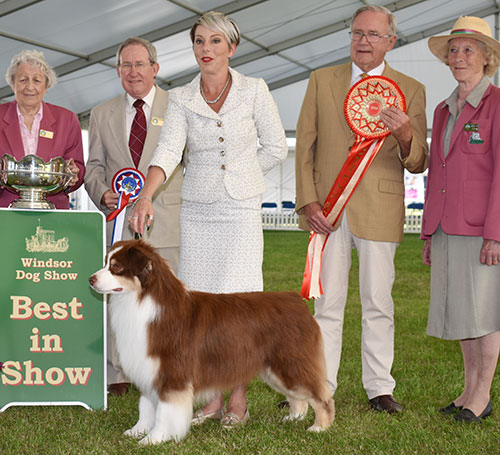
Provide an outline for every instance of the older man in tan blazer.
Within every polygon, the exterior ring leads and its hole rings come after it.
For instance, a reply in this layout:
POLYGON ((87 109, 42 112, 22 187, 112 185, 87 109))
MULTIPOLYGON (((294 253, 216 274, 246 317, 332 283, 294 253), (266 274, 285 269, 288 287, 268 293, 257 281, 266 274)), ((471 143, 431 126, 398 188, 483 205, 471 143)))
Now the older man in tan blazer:
POLYGON ((378 411, 399 412, 403 408, 393 397, 395 382, 391 374, 394 340, 393 301, 391 294, 394 277, 394 257, 397 246, 403 239, 404 211, 404 169, 417 173, 425 170, 428 156, 426 140, 425 89, 420 83, 392 69, 383 59, 396 42, 395 18, 385 7, 365 6, 354 12, 351 28, 351 62, 315 71, 311 75, 297 126, 296 169, 297 208, 301 228, 329 235, 323 254, 321 275, 323 295, 315 301, 315 316, 321 328, 324 339, 329 384, 334 394, 337 387, 337 375, 341 353, 343 317, 347 295, 352 246, 357 249, 360 265, 359 279, 362 310, 362 380, 372 407, 378 411), (407 113, 395 108, 383 110, 381 117, 391 133, 348 202, 340 219, 333 227, 322 214, 322 206, 354 143, 355 135, 345 120, 344 111, 344 100, 351 86, 365 76, 384 75, 398 84, 406 98, 407 113))
MULTIPOLYGON (((168 100, 168 93, 155 85, 154 81, 159 69, 156 50, 149 41, 138 38, 130 38, 122 43, 117 52, 117 71, 125 93, 103 103, 92 110, 90 118, 89 137, 89 158, 86 166, 85 187, 95 205, 106 214, 115 209, 119 196, 111 190, 113 176, 122 169, 136 167, 129 149, 129 139, 136 110, 132 104, 138 99, 144 100, 143 110, 146 118, 147 131, 138 168, 145 175, 157 144, 163 122, 168 100)), ((156 247, 158 251, 169 263, 173 270, 177 270, 180 244, 179 223, 181 197, 180 193, 183 176, 182 168, 179 164, 169 180, 158 189, 153 197, 155 218, 151 227, 145 234, 144 238, 156 247)), ((119 395, 128 391, 128 383, 122 372, 114 348, 114 341, 108 329, 108 380, 110 393, 119 395)), ((134 234, 125 221, 121 235, 122 239, 132 239, 134 234)), ((107 247, 111 244, 114 220, 107 223, 107 247)), ((132 210, 130 205, 126 210, 125 218, 132 210)))

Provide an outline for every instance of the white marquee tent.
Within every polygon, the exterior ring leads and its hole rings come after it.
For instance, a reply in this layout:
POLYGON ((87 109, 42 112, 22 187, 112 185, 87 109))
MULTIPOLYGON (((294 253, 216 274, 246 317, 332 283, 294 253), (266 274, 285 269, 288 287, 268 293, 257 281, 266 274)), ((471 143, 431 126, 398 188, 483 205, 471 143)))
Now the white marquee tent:
MULTIPOLYGON (((42 51, 59 76, 59 83, 47 93, 45 100, 72 110, 78 114, 84 129, 92 106, 123 92, 114 67, 116 49, 120 42, 131 36, 141 36, 153 42, 158 49, 160 68, 158 83, 168 89, 187 83, 197 74, 197 66, 192 54, 188 31, 197 17, 204 11, 217 10, 230 14, 240 26, 243 38, 230 66, 247 75, 262 77, 266 80, 278 105, 283 124, 291 141, 290 159, 268 176, 268 191, 264 200, 294 200, 293 140, 298 115, 310 72, 315 69, 345 62, 349 57, 349 29, 352 12, 367 3, 384 5, 394 13, 398 22, 398 40, 395 48, 386 57, 392 66, 424 83, 427 88, 427 119, 430 127, 434 106, 452 91, 456 84, 448 69, 431 54, 427 47, 427 37, 447 32, 460 14, 485 17, 498 39, 500 0, 374 0, 236 0, 232 1, 214 0, 5 0, 0 2, 0 71, 5 71, 14 55, 24 49, 37 49, 42 51)), ((12 91, 5 82, 0 82, 0 102, 11 101, 12 91)))

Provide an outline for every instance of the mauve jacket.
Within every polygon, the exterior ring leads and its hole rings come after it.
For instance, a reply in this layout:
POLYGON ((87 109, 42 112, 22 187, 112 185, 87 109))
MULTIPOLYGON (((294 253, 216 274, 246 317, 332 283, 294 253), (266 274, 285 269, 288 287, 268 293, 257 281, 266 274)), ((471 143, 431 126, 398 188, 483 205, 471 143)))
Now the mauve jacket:
MULTIPOLYGON (((79 179, 77 184, 69 188, 69 192, 75 191, 82 185, 85 171, 81 130, 79 122, 75 114, 64 108, 43 102, 43 117, 39 129, 53 133, 52 138, 40 136, 38 142, 37 155, 46 161, 59 156, 67 160, 73 158, 76 165, 80 168, 79 179)), ((7 153, 19 160, 25 155, 16 107, 16 100, 5 104, 0 104, 0 156, 7 153)), ((48 196, 46 199, 54 203, 57 209, 69 209, 69 200, 67 192, 62 191, 52 196, 48 196)), ((0 186, 0 207, 6 207, 19 196, 0 186)))
POLYGON ((490 84, 476 109, 467 102, 460 115, 453 131, 450 143, 450 151, 445 158, 443 151, 443 137, 449 115, 449 109, 445 102, 441 102, 434 111, 429 169, 422 227, 422 239, 430 238, 440 224, 445 233, 453 235, 481 236, 485 239, 500 240, 500 89, 490 84))

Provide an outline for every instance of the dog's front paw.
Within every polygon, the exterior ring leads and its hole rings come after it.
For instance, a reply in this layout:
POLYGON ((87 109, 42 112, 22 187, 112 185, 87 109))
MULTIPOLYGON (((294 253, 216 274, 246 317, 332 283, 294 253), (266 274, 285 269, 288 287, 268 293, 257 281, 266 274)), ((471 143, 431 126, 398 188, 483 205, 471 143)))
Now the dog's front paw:
POLYGON ((148 435, 147 435, 139 441, 139 444, 144 446, 149 445, 151 445, 157 443, 159 442, 154 442, 152 438, 148 435))
POLYGON ((151 431, 143 438, 139 441, 139 444, 144 445, 152 445, 175 439, 174 437, 168 434, 163 434, 165 433, 155 431, 151 431))
POLYGON ((141 426, 136 425, 130 429, 126 430, 123 434, 128 437, 138 438, 143 436, 147 433, 149 429, 141 426))

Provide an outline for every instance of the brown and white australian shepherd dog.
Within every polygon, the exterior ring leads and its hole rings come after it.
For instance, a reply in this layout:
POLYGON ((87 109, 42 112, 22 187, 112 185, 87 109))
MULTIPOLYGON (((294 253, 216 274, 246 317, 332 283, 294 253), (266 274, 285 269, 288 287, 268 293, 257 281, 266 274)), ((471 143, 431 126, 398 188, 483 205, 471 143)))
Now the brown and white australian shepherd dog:
POLYGON ((290 414, 284 419, 299 420, 305 417, 309 402, 315 411, 315 422, 308 430, 319 432, 327 429, 334 420, 335 408, 327 382, 322 338, 319 327, 306 304, 298 294, 290 292, 274 293, 256 292, 229 294, 212 294, 188 290, 174 275, 167 264, 150 245, 141 240, 117 241, 107 255, 105 267, 88 278, 92 288, 102 294, 112 294, 109 303, 111 325, 116 337, 117 348, 123 370, 140 391, 139 419, 136 425, 124 433, 135 437, 146 435, 140 442, 147 444, 181 439, 189 432, 193 411, 193 400, 198 396, 206 397, 217 391, 223 391, 245 383, 258 373, 272 387, 287 397, 290 405, 290 414))

